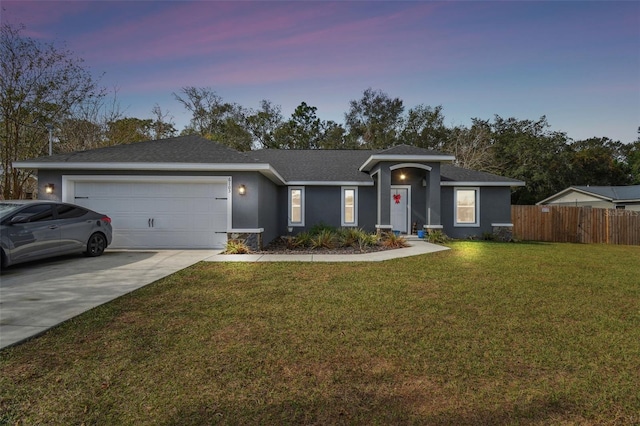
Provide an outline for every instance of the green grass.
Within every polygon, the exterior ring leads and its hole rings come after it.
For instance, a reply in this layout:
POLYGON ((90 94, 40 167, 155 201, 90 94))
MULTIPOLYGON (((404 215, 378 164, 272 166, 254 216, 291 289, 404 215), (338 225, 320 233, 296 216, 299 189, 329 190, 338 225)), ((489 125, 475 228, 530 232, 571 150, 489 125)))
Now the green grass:
POLYGON ((450 251, 379 263, 201 263, 82 315, 33 340, 0 352, 0 424, 129 424, 190 425, 211 424, 398 424, 455 425, 640 424, 640 247, 557 244, 505 244, 482 242, 455 242, 450 251))

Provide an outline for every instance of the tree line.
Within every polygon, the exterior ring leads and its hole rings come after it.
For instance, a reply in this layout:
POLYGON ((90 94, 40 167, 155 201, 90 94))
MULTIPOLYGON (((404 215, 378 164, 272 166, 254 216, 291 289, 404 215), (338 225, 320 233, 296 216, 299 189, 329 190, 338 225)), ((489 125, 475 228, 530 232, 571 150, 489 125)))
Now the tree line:
POLYGON ((179 132, 169 113, 156 104, 151 111, 151 118, 128 117, 120 110, 116 92, 104 89, 72 52, 21 35, 22 28, 2 23, 0 49, 0 144, 1 198, 21 198, 27 194, 32 181, 30 171, 12 169, 12 162, 47 155, 50 138, 55 140, 54 154, 176 136, 196 134, 242 151, 257 149, 383 149, 402 144, 453 154, 458 166, 524 180, 527 186, 514 189, 512 201, 517 204, 532 204, 571 185, 617 185, 640 184, 640 138, 627 144, 604 137, 574 141, 563 132, 553 131, 545 116, 534 120, 501 117, 497 115, 490 119, 472 118, 470 126, 446 126, 442 106, 418 105, 407 109, 401 99, 392 97, 380 90, 366 89, 360 98, 349 102, 343 124, 318 117, 317 108, 302 101, 289 117, 283 117, 280 106, 263 99, 255 109, 224 100, 210 87, 184 87, 173 96, 191 116, 189 124, 179 132))

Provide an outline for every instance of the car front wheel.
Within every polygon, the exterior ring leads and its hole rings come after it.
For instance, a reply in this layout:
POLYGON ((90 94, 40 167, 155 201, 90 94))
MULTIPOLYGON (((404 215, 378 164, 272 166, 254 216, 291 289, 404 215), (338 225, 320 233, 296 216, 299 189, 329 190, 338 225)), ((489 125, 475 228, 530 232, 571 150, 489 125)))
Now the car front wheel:
POLYGON ((104 235, 100 233, 93 233, 89 239, 87 245, 87 251, 84 253, 89 257, 96 257, 102 255, 107 245, 106 239, 104 235))

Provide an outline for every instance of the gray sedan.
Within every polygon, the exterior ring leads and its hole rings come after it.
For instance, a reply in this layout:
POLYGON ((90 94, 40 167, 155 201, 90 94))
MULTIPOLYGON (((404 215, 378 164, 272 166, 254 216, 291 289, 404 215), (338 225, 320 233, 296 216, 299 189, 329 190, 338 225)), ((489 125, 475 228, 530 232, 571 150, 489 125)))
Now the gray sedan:
POLYGON ((47 201, 21 200, 0 200, 0 256, 3 267, 13 264, 68 254, 83 253, 92 257, 101 255, 112 240, 112 232, 111 219, 107 216, 73 204, 47 201))

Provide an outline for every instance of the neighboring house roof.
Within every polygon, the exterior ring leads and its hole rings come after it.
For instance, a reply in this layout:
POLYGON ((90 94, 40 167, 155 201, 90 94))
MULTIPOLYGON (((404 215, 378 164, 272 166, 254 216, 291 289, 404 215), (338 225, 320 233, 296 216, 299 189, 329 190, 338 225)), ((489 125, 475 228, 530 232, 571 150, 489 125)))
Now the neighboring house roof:
MULTIPOLYGON (((383 150, 282 150, 266 149, 247 152, 240 152, 223 145, 198 136, 183 136, 172 138, 128 144, 38 158, 14 163, 14 167, 40 169, 62 169, 143 170, 254 171, 261 172, 275 182, 289 185, 337 184, 372 185, 373 181, 368 172, 380 161, 430 161, 449 162, 454 160, 453 156, 412 146, 402 145, 383 150)), ((441 179, 444 185, 461 184, 472 185, 523 186, 524 182, 488 173, 465 169, 448 164, 441 164, 441 179)))
POLYGON ((629 186, 572 186, 537 203, 538 204, 547 204, 572 192, 577 192, 593 196, 600 199, 614 203, 629 202, 640 202, 640 185, 631 185, 629 186))

